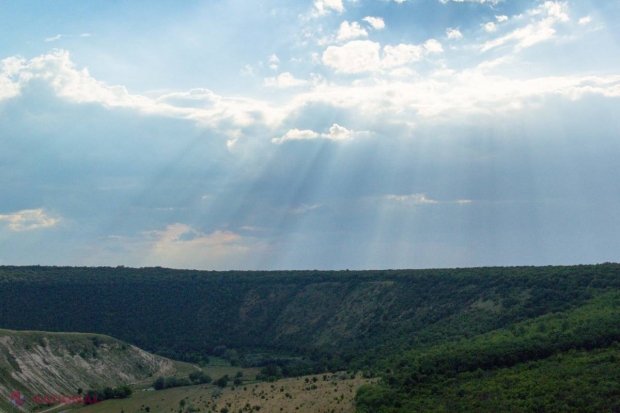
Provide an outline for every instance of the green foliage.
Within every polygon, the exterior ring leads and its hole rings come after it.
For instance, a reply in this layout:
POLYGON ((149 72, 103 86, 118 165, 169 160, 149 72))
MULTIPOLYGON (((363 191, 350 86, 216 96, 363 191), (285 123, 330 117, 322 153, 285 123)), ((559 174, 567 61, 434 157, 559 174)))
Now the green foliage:
POLYGON ((102 390, 88 390, 84 398, 85 404, 92 404, 106 400, 113 399, 124 399, 129 397, 134 393, 130 386, 126 385, 122 385, 114 388, 107 387, 102 390))
POLYGON ((210 383, 212 382, 212 378, 208 375, 207 375, 202 371, 194 371, 189 374, 189 380, 194 384, 205 384, 210 383))
MULTIPOLYGON (((537 395, 536 380, 547 378, 565 393, 555 393, 568 407, 593 405, 604 411, 614 411, 615 405, 608 403, 615 391, 608 378, 619 355, 613 352, 599 366, 601 378, 600 404, 573 401, 588 386, 584 383, 569 385, 582 367, 573 356, 583 360, 613 348, 614 341, 620 341, 620 265, 608 263, 588 266, 489 268, 401 271, 357 271, 208 272, 145 268, 0 267, 0 311, 4 327, 21 330, 69 331, 108 334, 164 356, 206 365, 210 356, 226 359, 232 365, 262 368, 258 379, 271 380, 297 375, 323 376, 326 372, 344 370, 363 372, 365 377, 380 377, 380 384, 361 388, 356 399, 359 412, 458 411, 492 411, 503 403, 514 407, 513 411, 566 411, 564 404, 551 403, 552 396, 537 395), (525 390, 518 396, 503 388, 500 380, 511 379, 525 390), (550 372, 565 374, 564 381, 554 379, 550 372)), ((198 372, 188 379, 156 380, 154 387, 165 388, 204 382, 198 372)), ((97 338, 75 352, 92 359, 102 344, 97 338)), ((30 346, 46 345, 33 340, 30 346)))
POLYGON ((224 375, 215 382, 216 385, 221 388, 225 388, 228 384, 229 380, 230 380, 228 375, 224 375))

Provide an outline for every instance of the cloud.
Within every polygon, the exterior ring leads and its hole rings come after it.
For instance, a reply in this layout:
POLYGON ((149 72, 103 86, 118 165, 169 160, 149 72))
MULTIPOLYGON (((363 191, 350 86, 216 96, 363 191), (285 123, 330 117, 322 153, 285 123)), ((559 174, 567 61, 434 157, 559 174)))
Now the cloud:
POLYGON ((438 202, 434 200, 427 198, 426 194, 418 193, 420 194, 402 195, 387 195, 386 198, 388 200, 395 201, 409 206, 418 205, 433 204, 437 204, 438 202))
POLYGON ((567 13, 568 7, 566 3, 560 3, 553 1, 547 1, 535 9, 528 10, 528 14, 535 17, 540 16, 544 16, 541 20, 535 21, 504 36, 487 42, 481 47, 481 51, 485 52, 505 44, 511 41, 516 41, 515 49, 519 50, 530 47, 538 43, 546 41, 554 37, 556 31, 553 26, 557 23, 570 20, 567 13))
POLYGON ((268 57, 269 67, 273 70, 277 70, 279 66, 280 60, 276 54, 273 54, 268 57))
POLYGON ((290 72, 285 72, 276 77, 264 78, 264 85, 268 87, 281 88, 288 88, 292 87, 301 86, 309 83, 305 80, 295 78, 290 72))
POLYGON ((316 0, 314 4, 316 10, 315 15, 320 16, 327 14, 333 11, 340 13, 344 12, 345 10, 342 0, 316 0))
POLYGON ((49 37, 44 39, 45 42, 53 42, 61 39, 61 38, 65 36, 61 34, 58 34, 52 37, 49 37))
POLYGON ((430 205, 441 204, 458 204, 460 205, 471 204, 473 201, 465 199, 461 199, 453 201, 439 201, 432 199, 428 198, 426 194, 422 193, 414 193, 416 194, 404 195, 387 195, 382 198, 389 201, 393 201, 406 206, 430 205))
POLYGON ((490 22, 487 23, 483 25, 485 31, 489 33, 493 33, 493 32, 497 31, 497 28, 495 24, 496 23, 490 22))
POLYGON ((461 39, 463 36, 459 29, 454 29, 450 28, 446 30, 446 34, 448 39, 461 39))
POLYGON ((487 4, 496 5, 504 0, 439 0, 440 2, 445 4, 450 2, 451 1, 456 3, 460 3, 467 2, 472 3, 487 4))
POLYGON ((342 141, 351 139, 363 135, 368 135, 368 132, 355 132, 347 129, 337 124, 333 124, 328 133, 320 134, 311 130, 307 130, 291 129, 283 136, 279 138, 274 138, 270 141, 275 144, 281 144, 287 141, 302 140, 325 139, 336 141, 342 141))
POLYGON ((358 22, 349 23, 348 21, 341 22, 341 24, 337 34, 337 40, 342 41, 351 39, 359 37, 365 37, 369 34, 362 28, 358 22))
POLYGON ((330 46, 323 52, 322 61, 326 66, 334 68, 339 73, 346 73, 350 74, 359 73, 376 70, 380 67, 381 60, 379 54, 380 48, 380 44, 375 42, 364 40, 358 40, 349 42, 342 46, 330 46))
POLYGON ((82 33, 78 36, 81 37, 90 37, 93 35, 90 33, 82 33))
POLYGON ((395 46, 388 45, 384 47, 384 57, 381 62, 382 67, 392 67, 401 66, 410 63, 419 61, 423 58, 425 49, 422 45, 400 44, 395 46))
POLYGON ((380 43, 369 41, 351 41, 342 46, 331 46, 327 48, 323 54, 322 60, 325 65, 333 68, 339 73, 344 73, 351 74, 376 71, 382 68, 392 68, 408 64, 419 61, 427 54, 439 53, 444 52, 441 43, 434 39, 430 39, 421 45, 401 44, 395 46, 387 45, 383 48, 383 57, 380 56, 380 43))
POLYGON ((20 91, 19 73, 23 70, 26 60, 19 57, 10 57, 0 61, 0 101, 14 97, 19 95, 20 91))
POLYGON ((430 78, 415 78, 410 81, 399 79, 361 83, 356 83, 353 87, 327 84, 296 97, 297 106, 321 103, 335 107, 353 110, 360 116, 379 118, 384 122, 408 123, 417 116, 425 118, 461 116, 465 114, 495 114, 509 111, 522 110, 532 102, 538 102, 542 99, 555 96, 573 100, 589 95, 597 95, 609 97, 620 97, 620 75, 604 76, 545 76, 522 79, 496 75, 487 75, 484 70, 473 69, 461 71, 440 79, 430 78))
POLYGON ((23 210, 4 215, 0 214, 0 222, 6 223, 9 229, 20 232, 56 226, 58 224, 59 220, 48 215, 44 209, 38 208, 40 209, 23 210))
POLYGON ((442 46, 440 42, 434 39, 429 39, 423 45, 427 53, 431 53, 435 54, 437 53, 441 53, 444 51, 442 46))
POLYGON ((590 16, 587 16, 580 18, 578 22, 579 25, 586 25, 592 22, 592 17, 590 16))
POLYGON ((58 97, 77 104, 97 103, 107 108, 123 108, 132 109, 144 114, 191 120, 203 127, 234 129, 257 123, 279 123, 285 114, 268 102, 244 97, 225 97, 213 93, 203 94, 199 100, 193 91, 163 95, 155 99, 131 93, 122 85, 109 85, 92 77, 87 69, 77 69, 72 61, 68 52, 63 50, 55 50, 50 53, 36 57, 28 61, 16 58, 3 60, 3 69, 0 73, 0 100, 18 96, 22 87, 36 80, 44 81, 52 88, 58 97), (185 104, 179 105, 171 103, 171 99, 185 99, 185 104))
POLYGON ((386 26, 384 20, 382 19, 384 18, 367 16, 368 17, 363 18, 362 20, 368 23, 373 29, 377 30, 381 30, 385 28, 386 26))
POLYGON ((255 238, 242 236, 231 231, 225 231, 219 230, 206 234, 188 225, 180 223, 166 225, 165 230, 144 232, 141 238, 130 240, 133 244, 132 255, 139 257, 140 265, 145 266, 157 265, 175 268, 195 268, 212 269, 252 267, 246 263, 256 261, 261 256, 269 253, 268 249, 255 238))
POLYGON ((495 17, 498 22, 504 22, 508 20, 508 16, 504 15, 496 15, 495 17))

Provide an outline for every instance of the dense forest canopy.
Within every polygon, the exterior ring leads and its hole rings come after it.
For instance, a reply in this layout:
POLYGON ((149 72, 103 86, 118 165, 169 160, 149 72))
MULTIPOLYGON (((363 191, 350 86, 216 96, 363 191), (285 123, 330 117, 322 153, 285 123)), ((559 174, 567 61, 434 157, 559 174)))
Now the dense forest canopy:
MULTIPOLYGON (((547 360, 558 371, 569 370, 593 354, 606 354, 598 365, 611 381, 620 333, 620 265, 609 263, 600 265, 422 270, 364 271, 216 272, 144 268, 0 267, 0 327, 19 330, 69 331, 107 334, 166 356, 197 362, 213 355, 228 358, 233 364, 251 366, 278 365, 278 375, 294 375, 353 369, 382 379, 380 385, 359 390, 357 410, 395 412, 442 406, 456 393, 461 399, 494 377, 510 376, 517 382, 527 375, 521 366, 547 360), (577 351, 566 356, 571 365, 558 365, 556 358, 577 351), (493 377, 481 373, 495 372, 493 377)), ((507 400, 514 396, 511 392, 496 392, 507 400)))

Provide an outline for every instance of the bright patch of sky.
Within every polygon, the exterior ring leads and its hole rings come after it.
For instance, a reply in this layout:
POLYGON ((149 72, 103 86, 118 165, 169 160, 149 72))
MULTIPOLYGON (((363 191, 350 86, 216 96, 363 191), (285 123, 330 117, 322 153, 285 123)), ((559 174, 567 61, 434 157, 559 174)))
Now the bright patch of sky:
POLYGON ((119 265, 212 269, 396 268, 617 262, 620 188, 616 167, 620 152, 620 100, 619 5, 615 2, 463 0, 436 0, 192 1, 172 3, 61 0, 47 3, 26 0, 3 5, 0 29, 0 264, 119 265))

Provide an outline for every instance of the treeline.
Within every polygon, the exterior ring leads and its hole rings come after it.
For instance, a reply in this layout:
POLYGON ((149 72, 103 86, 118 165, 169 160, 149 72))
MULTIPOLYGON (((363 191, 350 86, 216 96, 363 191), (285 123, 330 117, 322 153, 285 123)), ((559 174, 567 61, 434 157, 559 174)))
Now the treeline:
POLYGON ((207 384, 212 382, 212 378, 208 375, 201 371, 195 371, 190 373, 188 377, 179 378, 173 377, 166 378, 162 377, 159 378, 154 381, 153 386, 155 390, 162 390, 170 388, 180 387, 201 384, 207 384))
POLYGON ((93 404, 107 400, 114 399, 124 399, 129 397, 134 393, 130 386, 126 385, 122 385, 114 388, 110 387, 105 387, 104 389, 96 390, 88 390, 83 400, 85 404, 93 404))
POLYGON ((23 330, 95 332, 109 335, 172 358, 200 362, 223 346, 238 353, 231 361, 242 366, 257 349, 305 357, 319 370, 339 368, 355 361, 361 364, 372 363, 377 353, 386 354, 394 349, 409 348, 413 349, 481 334, 551 312, 565 311, 581 304, 608 288, 620 289, 619 267, 616 263, 591 266, 488 268, 442 270, 358 271, 231 272, 185 271, 153 268, 0 267, 0 327, 23 330))

